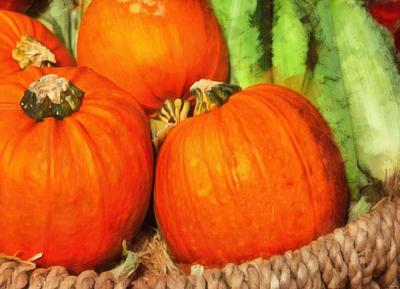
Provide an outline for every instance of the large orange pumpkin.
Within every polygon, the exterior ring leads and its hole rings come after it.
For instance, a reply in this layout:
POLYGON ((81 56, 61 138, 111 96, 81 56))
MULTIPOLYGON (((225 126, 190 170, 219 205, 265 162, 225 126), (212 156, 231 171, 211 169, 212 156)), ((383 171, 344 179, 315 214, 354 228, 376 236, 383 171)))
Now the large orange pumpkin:
POLYGON ((75 65, 75 60, 59 39, 54 35, 43 25, 38 21, 25 15, 10 11, 0 10, 0 77, 22 70, 30 66, 70 66, 75 65))
POLYGON ((112 82, 86 68, 30 68, 25 71, 13 74, 0 81, 0 229, 0 252, 29 259, 40 252, 44 254, 38 261, 41 266, 62 265, 74 272, 96 268, 116 257, 121 251, 122 241, 131 239, 143 221, 149 203, 152 179, 153 153, 149 133, 148 120, 140 106, 125 92, 116 87, 112 82))
POLYGON ((189 98, 189 86, 201 78, 206 78, 223 81, 227 78, 228 63, 227 50, 218 24, 208 3, 203 0, 155 0, 147 1, 127 0, 93 0, 84 16, 79 33, 78 44, 78 64, 91 67, 112 80, 126 90, 132 93, 149 114, 160 108, 164 100, 170 98, 189 98))
MULTIPOLYGON (((296 93, 283 87, 272 85, 258 85, 232 95, 228 102, 177 124, 172 130, 162 145, 157 159, 155 185, 155 210, 157 221, 171 251, 178 261, 184 263, 200 263, 208 265, 221 265, 227 262, 240 262, 261 256, 266 257, 299 247, 344 223, 348 196, 343 165, 339 152, 333 141, 330 130, 317 110, 306 100, 296 93)), ((206 89, 199 93, 201 100, 194 111, 203 111, 214 105, 209 99, 222 103, 219 97, 227 88, 223 85, 214 90, 206 83, 206 89)))

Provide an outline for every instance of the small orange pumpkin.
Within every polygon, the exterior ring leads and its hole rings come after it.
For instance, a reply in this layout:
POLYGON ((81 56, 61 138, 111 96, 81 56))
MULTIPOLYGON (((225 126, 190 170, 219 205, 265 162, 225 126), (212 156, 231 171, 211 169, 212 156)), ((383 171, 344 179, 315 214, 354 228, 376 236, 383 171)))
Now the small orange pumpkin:
POLYGON ((0 252, 28 259, 39 253, 44 253, 37 263, 43 266, 62 265, 76 273, 86 269, 93 269, 110 261, 120 253, 123 239, 130 240, 138 229, 144 219, 149 204, 153 169, 153 152, 150 139, 148 119, 141 108, 129 94, 119 89, 110 81, 87 68, 29 68, 25 71, 10 75, 0 81, 0 226, 2 231, 0 235, 0 252))
POLYGON ((258 85, 233 94, 225 104, 215 106, 224 103, 225 93, 232 89, 222 83, 215 86, 205 83, 194 90, 198 98, 195 110, 196 115, 177 124, 166 138, 159 152, 156 166, 155 189, 155 214, 162 233, 174 256, 180 263, 199 263, 207 265, 222 265, 228 262, 241 262, 261 256, 266 258, 303 245, 343 224, 346 216, 348 195, 343 164, 338 150, 332 139, 330 130, 320 114, 305 98, 286 88, 274 85, 258 85))
POLYGON ((25 15, 10 11, 0 10, 0 77, 22 70, 30 66, 71 66, 75 65, 75 60, 59 39, 54 35, 43 25, 38 21, 25 15))
POLYGON ((133 95, 149 114, 161 108, 164 100, 171 98, 189 98, 189 85, 202 78, 207 78, 222 81, 226 80, 228 68, 228 56, 222 33, 215 17, 207 1, 201 0, 157 0, 151 1, 93 0, 83 18, 79 33, 78 44, 78 64, 90 67, 112 80, 133 95))

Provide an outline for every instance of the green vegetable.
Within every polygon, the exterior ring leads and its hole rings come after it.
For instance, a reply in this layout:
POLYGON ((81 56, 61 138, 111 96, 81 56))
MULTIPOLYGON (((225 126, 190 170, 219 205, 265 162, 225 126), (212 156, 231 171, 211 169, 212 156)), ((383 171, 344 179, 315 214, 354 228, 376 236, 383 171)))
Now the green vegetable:
POLYGON ((86 9, 92 0, 53 0, 50 5, 48 9, 41 14, 38 19, 63 41, 67 48, 76 56, 76 48, 78 32, 79 26, 84 13, 86 9))
POLYGON ((376 179, 383 180, 388 176, 392 175, 395 169, 399 165, 400 151, 400 75, 396 64, 393 43, 388 41, 386 32, 376 23, 364 8, 360 6, 359 1, 343 0, 329 0, 329 10, 332 16, 335 40, 338 52, 345 93, 348 100, 353 129, 355 145, 358 161, 362 170, 376 179))
POLYGON ((362 172, 359 170, 353 135, 353 130, 349 104, 345 90, 341 69, 341 65, 338 53, 338 49, 336 42, 332 16, 329 9, 329 0, 321 0, 317 1, 303 2, 305 11, 307 10, 309 20, 312 26, 313 33, 310 42, 308 56, 316 59, 315 64, 311 69, 312 79, 305 89, 304 93, 316 106, 329 124, 331 128, 345 164, 346 174, 351 194, 351 200, 358 200, 360 187, 364 180, 362 172))
POLYGON ((360 187, 363 180, 363 176, 358 167, 357 159, 353 137, 353 131, 349 105, 344 88, 332 20, 327 0, 305 0, 301 1, 291 0, 274 0, 273 54, 273 79, 275 83, 290 87, 307 97, 319 110, 331 128, 345 164, 347 178, 352 200, 358 200, 360 187))
POLYGON ((374 22, 359 0, 274 0, 273 52, 274 82, 291 87, 299 91, 315 104, 330 125, 345 162, 347 176, 353 200, 358 200, 361 186, 374 179, 382 181, 394 172, 395 167, 399 165, 400 150, 400 78, 392 41, 388 40, 387 33, 374 22))
POLYGON ((270 82, 271 54, 271 37, 272 15, 272 1, 264 0, 211 0, 212 7, 221 25, 229 49, 231 69, 230 76, 231 83, 237 84, 243 87, 247 87, 254 84, 270 82))
POLYGON ((279 84, 289 87, 297 91, 301 92, 306 79, 307 66, 308 60, 308 48, 310 32, 310 28, 301 21, 305 15, 303 10, 298 1, 292 0, 275 0, 274 5, 273 30, 272 28, 273 39, 272 50, 273 82, 279 84))

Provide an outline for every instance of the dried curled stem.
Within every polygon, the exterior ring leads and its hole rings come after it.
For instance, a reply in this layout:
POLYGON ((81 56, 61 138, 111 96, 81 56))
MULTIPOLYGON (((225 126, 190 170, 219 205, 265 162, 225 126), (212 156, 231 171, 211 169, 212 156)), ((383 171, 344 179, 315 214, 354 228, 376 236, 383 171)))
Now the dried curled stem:
POLYGON ((152 140, 156 151, 167 136, 170 130, 178 123, 186 119, 187 118, 191 108, 190 102, 177 98, 179 99, 171 100, 169 99, 165 101, 163 106, 156 118, 150 120, 151 126, 152 136, 152 140))
POLYGON ((54 66, 56 63, 56 59, 54 54, 46 47, 38 41, 31 36, 25 35, 21 39, 17 44, 15 48, 12 52, 12 58, 18 63, 19 67, 23 70, 30 66, 42 67, 47 66, 54 66))

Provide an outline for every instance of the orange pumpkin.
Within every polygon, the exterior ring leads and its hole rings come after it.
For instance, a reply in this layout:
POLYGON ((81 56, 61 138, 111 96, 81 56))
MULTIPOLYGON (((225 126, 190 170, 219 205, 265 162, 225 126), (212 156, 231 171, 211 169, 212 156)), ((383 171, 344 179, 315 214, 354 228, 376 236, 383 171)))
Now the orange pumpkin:
MULTIPOLYGON (((344 223, 348 197, 343 164, 338 150, 333 141, 330 130, 319 113, 305 98, 286 88, 273 85, 258 85, 232 95, 227 103, 178 123, 172 130, 162 145, 157 159, 155 183, 155 210, 157 221, 171 251, 178 261, 184 263, 199 263, 209 265, 220 265, 230 262, 240 262, 261 256, 268 257, 301 246, 344 223)), ((214 105, 210 100, 222 102, 219 96, 225 92, 227 87, 218 85, 215 90, 206 84, 206 89, 200 88, 196 92, 202 101, 196 104, 195 112, 207 110, 214 105)))
POLYGON ((228 64, 227 51, 219 25, 208 3, 203 0, 154 0, 150 1, 94 0, 89 7, 83 18, 78 39, 78 64, 91 67, 115 82, 134 96, 149 114, 159 109, 165 99, 181 97, 185 98, 189 97, 189 86, 201 78, 206 78, 223 81, 227 78, 228 64))
POLYGON ((30 68, 25 71, 10 75, 0 81, 0 225, 2 232, 0 236, 0 252, 25 258, 30 258, 38 253, 44 253, 37 263, 43 266, 62 265, 74 272, 96 268, 116 257, 121 251, 123 239, 130 240, 139 228, 145 216, 149 203, 152 179, 153 157, 148 120, 140 106, 125 92, 116 87, 112 82, 86 68, 30 68))
POLYGON ((50 32, 46 27, 36 20, 25 15, 9 11, 0 10, 0 77, 22 70, 30 66, 71 66, 75 65, 75 61, 72 56, 57 37, 50 32))

